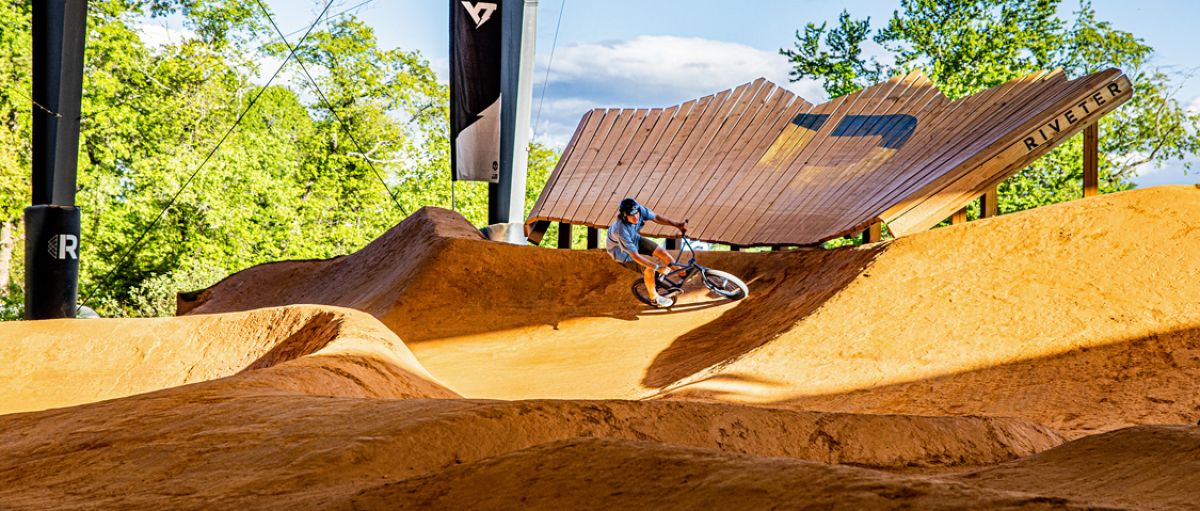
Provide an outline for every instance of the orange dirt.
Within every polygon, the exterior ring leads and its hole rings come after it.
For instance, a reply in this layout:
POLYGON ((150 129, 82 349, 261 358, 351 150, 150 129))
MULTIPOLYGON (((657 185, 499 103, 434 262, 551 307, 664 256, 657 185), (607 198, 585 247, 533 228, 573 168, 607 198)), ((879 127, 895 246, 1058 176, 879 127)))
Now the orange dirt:
POLYGON ((180 318, 0 323, 5 368, 0 376, 0 508, 427 507, 701 507, 962 508, 1185 507, 1195 500, 1199 401, 1191 384, 1200 372, 1200 236, 1200 189, 1163 187, 1115 194, 962 225, 856 249, 702 254, 702 262, 746 278, 752 297, 731 305, 694 288, 673 311, 652 311, 635 303, 627 287, 636 277, 596 251, 562 251, 490 243, 453 212, 426 207, 359 252, 327 261, 284 262, 247 269, 206 290, 180 296, 180 318))

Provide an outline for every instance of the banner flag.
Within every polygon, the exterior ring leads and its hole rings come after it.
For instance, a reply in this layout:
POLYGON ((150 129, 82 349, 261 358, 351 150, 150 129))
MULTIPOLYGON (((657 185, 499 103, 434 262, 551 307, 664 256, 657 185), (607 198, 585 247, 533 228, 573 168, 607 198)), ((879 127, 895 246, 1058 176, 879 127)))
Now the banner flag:
POLYGON ((497 183, 499 178, 501 119, 501 70, 502 0, 483 1, 451 0, 450 31, 451 51, 450 85, 450 130, 452 175, 454 180, 470 180, 497 183))

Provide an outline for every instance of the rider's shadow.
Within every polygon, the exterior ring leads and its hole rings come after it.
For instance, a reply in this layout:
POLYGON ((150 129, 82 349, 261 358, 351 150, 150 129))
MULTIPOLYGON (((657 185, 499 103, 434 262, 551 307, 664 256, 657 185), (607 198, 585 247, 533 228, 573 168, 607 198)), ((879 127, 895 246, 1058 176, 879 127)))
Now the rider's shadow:
MULTIPOLYGON (((886 244, 878 244, 869 248, 798 251, 787 253, 726 255, 721 262, 712 264, 737 275, 750 276, 750 295, 716 318, 678 337, 654 359, 641 383, 647 387, 662 388, 714 365, 734 359, 767 343, 785 333, 848 285, 885 249, 886 244)), ((687 304, 657 314, 682 313, 727 303, 720 299, 717 303, 696 302, 697 309, 683 309, 687 304)))

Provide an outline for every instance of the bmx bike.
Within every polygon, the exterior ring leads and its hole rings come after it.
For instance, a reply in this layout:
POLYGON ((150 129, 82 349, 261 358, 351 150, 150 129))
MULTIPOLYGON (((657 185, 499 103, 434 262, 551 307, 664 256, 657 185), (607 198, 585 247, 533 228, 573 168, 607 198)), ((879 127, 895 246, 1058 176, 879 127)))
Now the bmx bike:
MULTIPOLYGON (((693 275, 699 274, 704 285, 712 292, 731 301, 736 301, 747 297, 749 293, 747 285, 738 278, 728 273, 699 265, 696 261, 696 253, 687 236, 682 236, 681 241, 681 248, 670 265, 671 271, 665 274, 656 274, 655 279, 657 293, 671 301, 670 307, 674 305, 677 297, 683 290, 684 286, 693 275), (681 261, 685 252, 690 252, 690 256, 686 263, 681 261)), ((646 289, 644 279, 638 278, 631 288, 632 292, 640 301, 649 305, 655 305, 646 289)))

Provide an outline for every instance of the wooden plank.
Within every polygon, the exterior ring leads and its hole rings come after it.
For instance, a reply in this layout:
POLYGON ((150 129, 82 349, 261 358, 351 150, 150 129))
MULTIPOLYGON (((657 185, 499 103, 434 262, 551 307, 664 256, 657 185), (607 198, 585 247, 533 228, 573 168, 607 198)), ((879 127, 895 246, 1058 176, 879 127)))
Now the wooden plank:
POLYGON ((965 194, 975 193, 1001 181, 1025 166, 1121 104, 1131 97, 1131 86, 1127 77, 1121 75, 1111 82, 1101 84, 1103 88, 1100 92, 1108 91, 1108 85, 1114 85, 1119 93, 1102 99, 1106 102, 1096 109, 1094 103, 1087 115, 1081 115, 1080 104, 1073 104, 1068 110, 1059 110, 1059 114, 1050 121, 1044 121, 1031 127, 1025 126, 1025 132, 1019 132, 1014 143, 961 179, 959 185, 960 191, 948 191, 944 199, 937 201, 929 201, 896 217, 896 221, 890 223, 897 234, 901 235, 927 229, 933 216, 943 211, 953 211, 954 204, 963 202, 965 194), (1047 128, 1041 127, 1057 121, 1061 129, 1069 111, 1076 120, 1069 128, 1041 139, 1047 128), (1038 142, 1031 148, 1025 143, 1032 137, 1038 142))
POLYGON ((645 188, 654 186, 656 177, 661 178, 663 170, 669 163, 669 159, 686 137, 689 126, 694 124, 713 96, 707 97, 689 101, 681 104, 678 111, 665 127, 664 131, 647 157, 641 171, 632 176, 623 198, 638 196, 645 188))
POLYGON ((679 157, 681 151, 697 125, 701 122, 705 114, 710 112, 717 95, 715 94, 700 99, 693 106, 686 117, 682 119, 676 118, 677 122, 681 121, 673 135, 670 144, 663 148, 655 162, 651 171, 645 172, 635 184, 630 196, 645 204, 652 191, 657 189, 663 181, 672 177, 668 172, 674 159, 679 157))
MULTIPOLYGON (((727 213, 721 212, 722 223, 710 237, 728 242, 738 237, 744 224, 758 220, 762 214, 762 204, 758 196, 761 189, 769 183, 776 184, 780 181, 779 176, 799 157, 818 135, 824 125, 808 127, 793 122, 802 115, 809 116, 828 115, 845 102, 844 96, 822 105, 813 105, 798 99, 785 117, 779 120, 781 125, 777 130, 778 134, 761 154, 748 168, 746 179, 731 194, 733 207, 727 213)), ((741 243, 731 242, 737 246, 741 243)), ((810 119, 820 117, 806 117, 810 119)))
POLYGON ((1083 144, 1083 197, 1091 197, 1099 194, 1098 157, 1099 122, 1098 121, 1089 125, 1084 129, 1083 144))
MULTIPOLYGON (((723 139, 721 132, 732 127, 730 123, 740 115, 738 109, 745 106, 764 80, 757 80, 734 89, 722 104, 703 126, 697 126, 698 137, 690 149, 686 145, 683 151, 687 155, 681 162, 678 158, 672 164, 677 169, 670 174, 674 177, 658 186, 657 195, 649 198, 655 205, 656 211, 667 215, 674 220, 686 220, 687 207, 691 201, 687 199, 687 195, 696 193, 700 187, 699 183, 711 165, 711 153, 716 146, 733 141, 723 139)), ((648 226, 647 232, 654 236, 668 236, 676 234, 675 229, 655 224, 648 226)))
MULTIPOLYGON (((965 141, 988 131, 992 127, 980 119, 992 118, 992 122, 1000 122, 995 114, 1005 105, 1011 104, 1028 83, 1041 80, 1047 73, 1041 72, 1011 81, 978 94, 949 103, 937 111, 932 128, 925 137, 911 142, 916 150, 900 158, 894 158, 885 166, 900 172, 881 172, 881 178, 890 183, 882 195, 893 204, 908 194, 931 174, 937 172, 943 162, 953 157, 956 152, 964 149, 965 141), (974 129, 963 130, 963 125, 974 129)), ((868 205, 868 210, 877 214, 884 203, 877 201, 868 205)))
POLYGON ((585 113, 567 146, 548 179, 534 206, 526 223, 531 224, 539 217, 549 197, 557 193, 556 183, 562 174, 574 168, 573 163, 577 147, 589 143, 596 129, 600 116, 594 116, 593 113, 603 110, 595 109, 585 113))
POLYGON ((967 208, 962 208, 957 211, 950 217, 950 221, 951 225, 955 225, 962 224, 967 222, 967 208))
POLYGON ((689 188, 679 187, 671 201, 678 203, 681 211, 678 215, 680 220, 690 219, 698 213, 701 208, 708 207, 703 201, 715 182, 721 180, 728 169, 726 164, 737 146, 746 144, 749 129, 759 113, 766 105, 766 100, 775 87, 762 78, 752 82, 714 137, 714 141, 705 151, 698 164, 698 175, 689 188))
MULTIPOLYGON (((753 238, 754 243, 765 243, 777 233, 795 229, 798 225, 784 225, 791 212, 803 206, 794 202, 786 203, 780 199, 786 196, 789 190, 797 190, 802 194, 808 186, 824 177, 826 170, 835 166, 840 159, 839 148, 843 144, 832 134, 843 120, 852 115, 865 115, 873 112, 880 105, 879 98, 885 97, 904 80, 900 76, 847 96, 846 108, 834 111, 811 144, 805 150, 802 158, 798 158, 789 168, 777 185, 763 199, 766 204, 760 221, 750 229, 750 225, 744 226, 749 232, 747 239, 753 238)), ((863 144, 862 139, 856 137, 844 146, 849 147, 863 144)))
MULTIPOLYGON (((695 166, 704 148, 711 143, 713 136, 737 100, 733 96, 733 89, 718 93, 712 104, 699 119, 675 157, 671 159, 670 165, 664 173, 663 178, 656 182, 654 190, 644 196, 639 201, 656 211, 675 217, 675 206, 668 201, 673 197, 675 192, 688 186, 693 179, 696 171, 695 166)), ((664 229, 654 223, 646 230, 653 236, 662 236, 664 229)))
POLYGON ((562 220, 562 211, 569 205, 578 186, 591 162, 602 149, 605 142, 620 114, 620 109, 607 109, 599 116, 595 123, 595 130, 587 143, 576 149, 572 167, 567 167, 555 184, 555 189, 559 191, 548 200, 543 210, 539 214, 539 218, 547 220, 557 221, 562 220))
POLYGON ((641 128, 649 113, 649 109, 636 109, 624 113, 629 119, 616 141, 608 146, 608 151, 604 158, 597 163, 589 179, 585 179, 581 184, 581 191, 572 202, 572 206, 565 211, 564 216, 569 221, 576 222, 586 220, 580 216, 580 210, 584 208, 590 209, 592 204, 597 202, 597 195, 602 194, 604 190, 596 184, 605 181, 611 177, 620 159, 624 156, 639 134, 643 134, 641 128))
MULTIPOLYGON (((797 97, 788 107, 783 115, 775 119, 768 129, 768 133, 773 133, 774 137, 764 137, 761 144, 750 154, 758 156, 747 159, 722 196, 723 200, 718 200, 714 218, 722 219, 719 225, 705 226, 706 232, 711 229, 709 237, 727 242, 731 240, 746 217, 757 218, 761 213, 755 196, 764 182, 777 181, 777 177, 814 139, 818 130, 794 122, 802 115, 819 115, 818 106, 797 97)), ((825 103, 830 110, 834 107, 834 103, 825 103)))
MULTIPOLYGON (((863 200, 864 195, 870 192, 874 173, 882 164, 902 150, 904 145, 892 148, 884 147, 888 143, 898 143, 899 139, 911 140, 920 123, 919 116, 940 93, 932 83, 919 73, 914 72, 901 78, 894 89, 882 98, 873 113, 877 117, 862 124, 847 136, 863 140, 844 151, 842 163, 831 169, 831 178, 812 186, 807 195, 779 199, 809 202, 808 214, 798 218, 795 214, 784 220, 788 224, 803 226, 805 235, 794 231, 789 241, 801 239, 807 242, 815 242, 833 233, 839 223, 845 223, 845 213, 863 200), (818 222, 811 212, 817 212, 827 217, 818 222), (909 115, 916 122, 911 125, 900 115, 909 115), (860 136, 869 133, 874 135, 867 137, 860 136)), ((854 223, 864 223, 867 218, 861 218, 854 223)), ((772 242, 771 238, 765 238, 761 241, 772 242)))
MULTIPOLYGON (((1034 76, 1035 80, 1026 80, 1009 89, 1009 93, 997 98, 960 125, 969 128, 958 130, 942 143, 932 158, 925 161, 914 175, 895 186, 896 195, 903 198, 881 215, 890 222, 891 212, 899 208, 904 208, 908 201, 919 200, 932 194, 943 185, 958 178, 952 174, 955 169, 997 143, 997 139, 1016 127, 1013 125, 1028 121, 1028 116, 1015 116, 1019 111, 1032 103, 1040 105, 1054 98, 1068 87, 1053 77, 1034 76)), ((952 115, 971 106, 964 104, 958 107, 952 115)))
MULTIPOLYGON (((954 201, 962 200, 959 193, 949 193, 942 192, 992 156, 1000 152, 1017 138, 1024 137, 1029 127, 1039 124, 1047 111, 1058 111, 1074 101, 1080 92, 1101 84, 1105 73, 1099 73, 1068 83, 1064 86, 1042 91, 1042 95, 1029 99, 1016 98, 1012 103, 1019 104, 1017 110, 1003 115, 1011 120, 995 130, 1000 134, 982 140, 990 143, 985 150, 979 141, 971 145, 956 158, 945 164, 950 170, 944 172, 937 178, 925 184, 908 198, 889 209, 884 217, 890 221, 935 196, 938 200, 949 200, 950 195, 955 195, 954 201)), ((946 209, 953 211, 959 206, 933 206, 933 210, 946 209)))
POLYGON ((748 141, 732 157, 733 162, 728 166, 720 179, 706 185, 702 201, 710 206, 693 219, 693 228, 698 230, 696 236, 716 236, 718 219, 726 224, 735 211, 747 206, 743 201, 743 196, 760 172, 757 163, 783 133, 785 127, 790 125, 793 118, 800 113, 813 107, 810 103, 779 87, 775 87, 769 101, 760 111, 756 125, 749 135, 748 141))
MULTIPOLYGON (((923 211, 918 217, 942 210, 952 211, 956 204, 968 201, 984 190, 968 188, 972 186, 981 186, 991 182, 1001 180, 1031 162, 1026 156, 1034 152, 1044 154, 1048 148, 1040 148, 1032 152, 1027 148, 1025 155, 1013 148, 1021 145, 1020 139, 1032 140, 1027 136, 1032 129, 1037 143, 1031 145, 1036 148, 1050 129, 1045 126, 1045 116, 1032 116, 1032 123, 1027 123, 1013 136, 1006 139, 1013 144, 999 154, 1010 152, 1009 166, 994 158, 988 160, 986 168, 983 164, 970 170, 955 182, 939 190, 934 202, 927 200, 909 209, 910 212, 919 209, 923 211)), ((1073 134, 1087 125, 1088 121, 1095 119, 1114 108, 1129 97, 1128 78, 1119 75, 1112 83, 1094 83, 1071 94, 1047 110, 1059 112, 1049 123, 1060 130, 1063 125, 1073 126, 1068 131, 1073 134), (1083 119, 1083 110, 1087 108, 1087 103, 1077 104, 1075 99, 1091 90, 1104 89, 1112 84, 1124 93, 1115 104, 1111 103, 1085 116, 1088 120, 1083 119), (1073 111, 1081 115, 1069 124, 1063 114, 1069 114, 1073 111)), ((1047 142, 1051 147, 1066 139, 1068 132, 1061 132, 1051 137, 1052 142, 1047 142)), ((915 222, 922 225, 929 224, 930 218, 918 221, 908 220, 901 222, 901 228, 906 230, 915 222)))
POLYGON ((591 225, 606 227, 614 220, 615 204, 628 195, 628 183, 635 174, 646 171, 645 166, 646 159, 665 131, 678 107, 664 109, 651 109, 640 130, 639 138, 629 145, 631 149, 637 146, 632 156, 628 151, 616 167, 620 170, 613 173, 610 180, 602 185, 602 192, 596 194, 587 212, 579 212, 579 217, 591 225), (604 195, 603 191, 608 191, 608 196, 604 195))
POLYGON ((929 113, 936 110, 945 100, 944 95, 924 76, 920 74, 905 94, 910 100, 900 104, 888 115, 894 115, 902 112, 918 120, 914 126, 909 127, 899 120, 894 121, 890 129, 881 134, 880 140, 897 140, 905 135, 904 131, 911 129, 906 143, 892 150, 882 146, 873 148, 870 155, 856 164, 869 174, 846 187, 839 187, 832 195, 840 198, 839 202, 828 201, 816 204, 813 208, 828 212, 830 217, 837 219, 823 234, 815 234, 807 239, 814 244, 848 232, 855 232, 860 226, 879 221, 875 212, 863 212, 862 203, 880 200, 880 190, 887 184, 882 175, 888 162, 904 155, 906 150, 913 153, 914 141, 927 128, 923 124, 929 120, 929 113))

